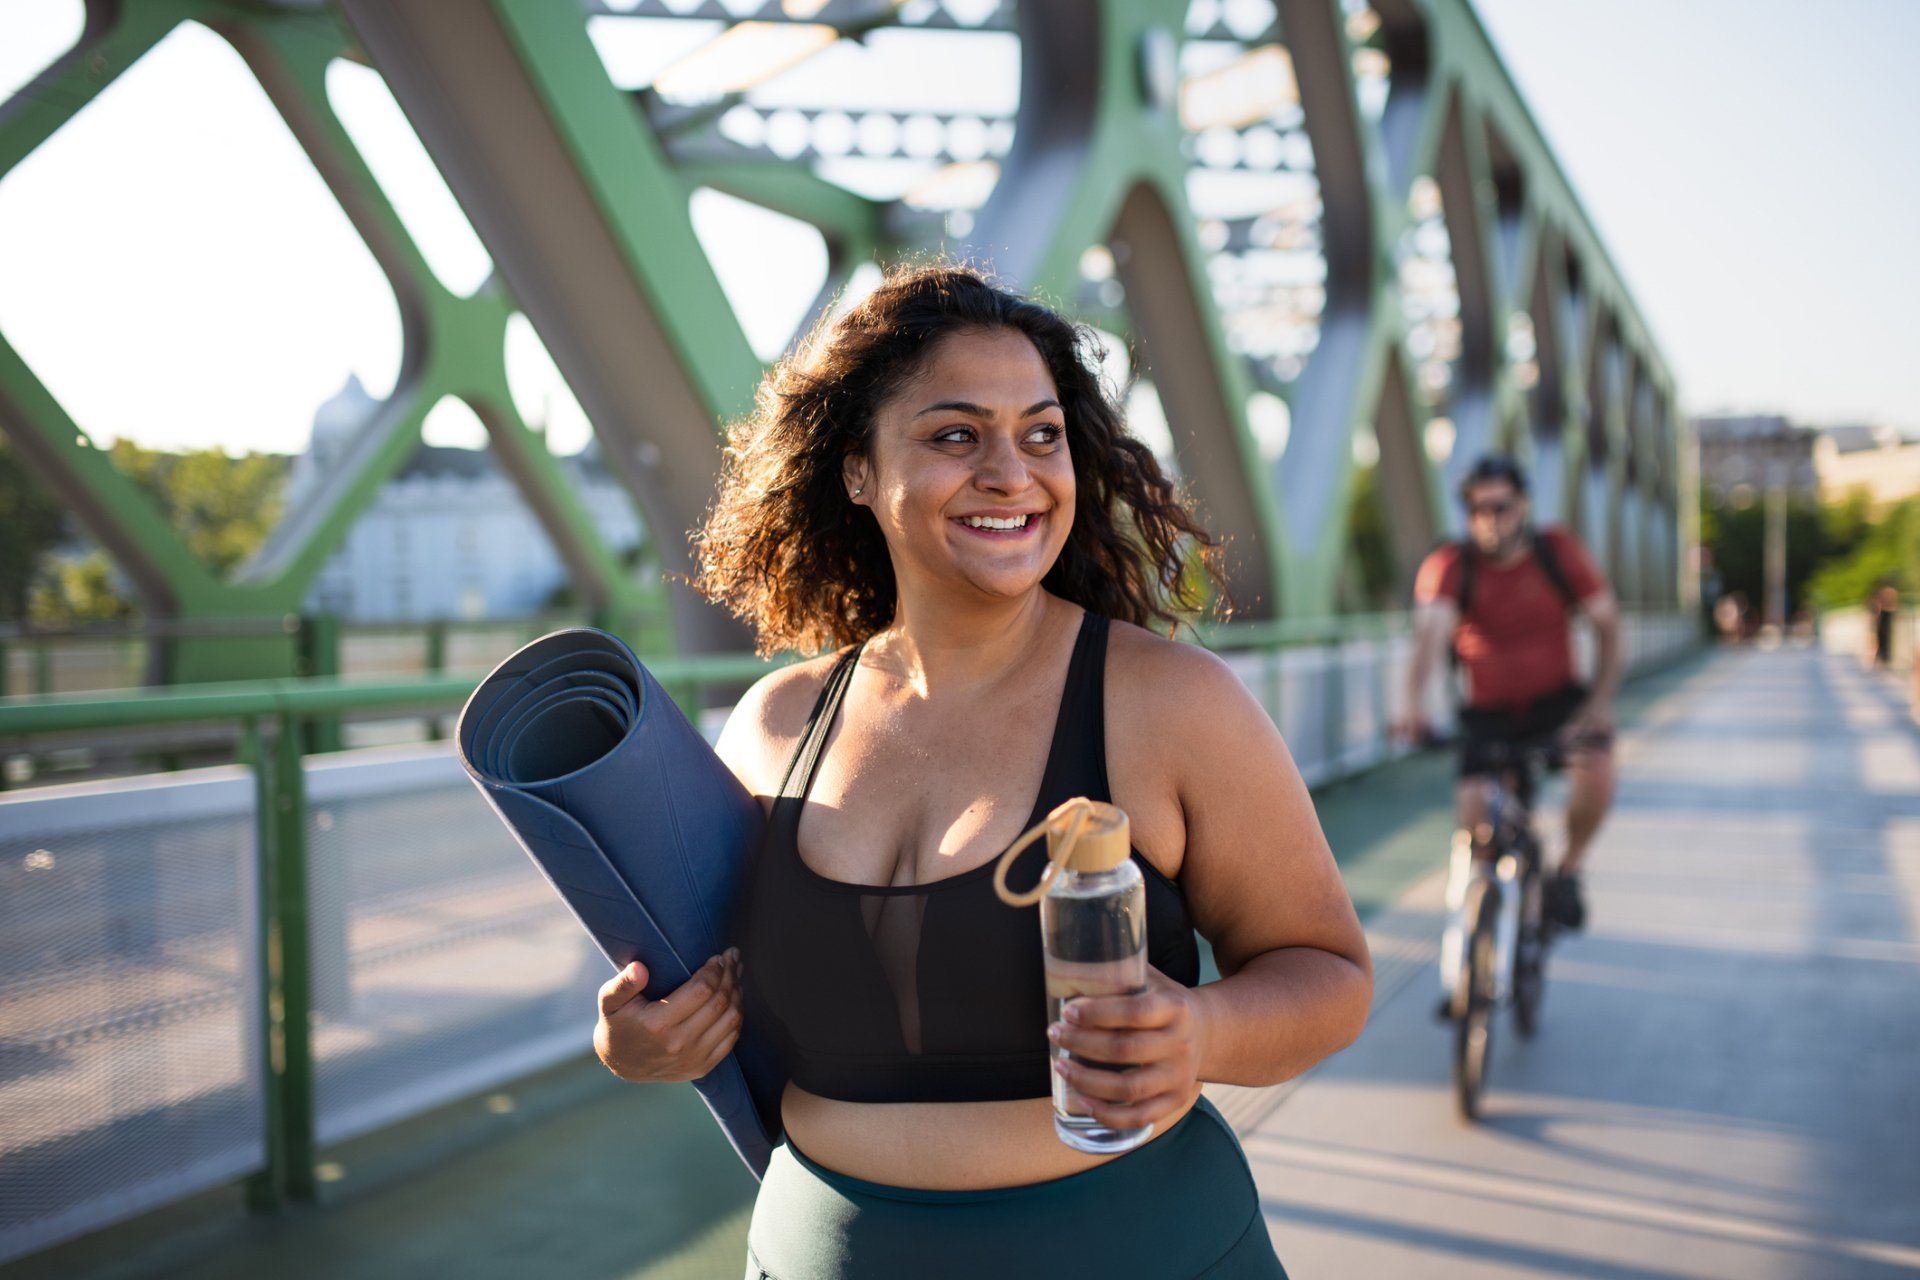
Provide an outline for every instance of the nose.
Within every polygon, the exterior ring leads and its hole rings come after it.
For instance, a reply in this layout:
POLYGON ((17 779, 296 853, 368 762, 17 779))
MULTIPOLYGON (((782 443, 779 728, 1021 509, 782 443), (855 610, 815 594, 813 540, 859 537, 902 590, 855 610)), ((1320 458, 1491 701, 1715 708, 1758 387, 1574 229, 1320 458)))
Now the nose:
POLYGON ((1011 438, 996 434, 988 439, 986 446, 979 455, 975 470, 975 483, 977 487, 1001 494, 1017 493, 1032 483, 1025 459, 1011 438))

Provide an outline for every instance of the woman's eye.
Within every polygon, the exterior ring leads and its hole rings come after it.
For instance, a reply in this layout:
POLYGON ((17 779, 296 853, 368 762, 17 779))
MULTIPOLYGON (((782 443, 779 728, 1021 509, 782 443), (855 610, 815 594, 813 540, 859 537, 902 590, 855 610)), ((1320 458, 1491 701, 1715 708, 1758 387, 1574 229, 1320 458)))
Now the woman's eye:
MULTIPOLYGON (((937 443, 972 443, 977 437, 976 431, 968 426, 955 426, 938 431, 931 439, 937 443)), ((1046 445, 1058 442, 1064 435, 1064 428, 1056 424, 1043 424, 1030 430, 1025 439, 1030 443, 1046 445)))

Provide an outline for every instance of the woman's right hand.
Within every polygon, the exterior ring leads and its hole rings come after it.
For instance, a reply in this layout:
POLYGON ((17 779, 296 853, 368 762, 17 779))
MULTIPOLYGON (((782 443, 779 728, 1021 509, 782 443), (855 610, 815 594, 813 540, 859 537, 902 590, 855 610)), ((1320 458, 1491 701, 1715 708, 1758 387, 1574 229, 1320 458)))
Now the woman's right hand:
POLYGON ((595 1052, 610 1071, 623 1079, 636 1082, 689 1081, 705 1076, 732 1050, 742 1023, 739 956, 736 948, 709 960, 684 985, 659 1000, 647 1001, 642 994, 649 972, 636 960, 599 988, 599 1017, 594 1034, 595 1052))

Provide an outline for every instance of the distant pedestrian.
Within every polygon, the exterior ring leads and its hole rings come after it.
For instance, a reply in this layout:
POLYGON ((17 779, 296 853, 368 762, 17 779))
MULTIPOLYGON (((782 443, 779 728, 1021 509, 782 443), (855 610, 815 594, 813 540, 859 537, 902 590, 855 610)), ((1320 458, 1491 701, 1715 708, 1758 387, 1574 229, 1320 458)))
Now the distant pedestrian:
POLYGON ((1746 611, 1744 597, 1738 592, 1730 592, 1719 597, 1714 606, 1713 615, 1714 623, 1723 644, 1736 646, 1743 638, 1746 611))
POLYGON ((1875 666, 1888 670, 1892 667, 1895 624, 1901 605, 1899 588, 1892 578, 1884 578, 1870 598, 1869 611, 1872 623, 1873 646, 1872 659, 1875 666))

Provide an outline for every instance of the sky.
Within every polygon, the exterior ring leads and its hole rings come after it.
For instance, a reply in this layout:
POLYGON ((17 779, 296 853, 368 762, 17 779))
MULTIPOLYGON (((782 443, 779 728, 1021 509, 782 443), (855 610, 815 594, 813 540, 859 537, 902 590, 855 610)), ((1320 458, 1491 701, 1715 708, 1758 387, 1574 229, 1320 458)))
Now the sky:
MULTIPOLYGON (((1920 151, 1901 131, 1920 117, 1920 0, 1474 0, 1675 372, 1687 409, 1780 411, 1807 422, 1871 421, 1919 431, 1920 151)), ((304 446, 315 407, 354 373, 378 396, 391 389, 400 364, 399 316, 389 286, 236 55, 209 32, 189 25, 171 36, 0 184, 0 330, 96 442, 126 435, 152 445, 291 450, 304 446)), ((449 289, 470 292, 491 265, 376 74, 338 63, 328 92, 449 289)), ((824 253, 814 232, 711 193, 695 203, 696 225, 756 350, 775 353, 824 274, 824 253)), ((0 0, 0 96, 19 86, 78 33, 79 0, 0 0)), ((556 449, 577 449, 591 431, 529 326, 516 325, 507 345, 509 375, 523 412, 548 421, 556 449)), ((966 61, 983 110, 1010 99, 1018 66, 1009 58, 975 55, 966 61)), ((766 87, 804 97, 820 80, 867 85, 837 62, 839 47, 766 87)), ((670 50, 602 46, 624 83, 644 82, 670 50)), ((479 423, 450 402, 428 424, 434 443, 480 443, 479 423)))
POLYGON ((1920 433, 1920 147, 1913 134, 1920 121, 1920 4, 1913 0, 1472 0, 1675 370, 1683 400, 1693 413, 1727 409, 1780 412, 1811 424, 1868 421, 1920 433))
MULTIPOLYGON (((86 435, 101 446, 123 436, 153 447, 294 451, 305 448, 316 409, 355 375, 376 399, 391 393, 401 365, 401 320, 390 284, 238 54, 215 34, 191 22, 176 29, 0 182, 0 330, 86 435)), ((328 97, 441 282, 456 294, 471 294, 491 271, 491 260, 376 72, 337 61, 326 76, 328 97)), ((777 354, 826 275, 825 244, 813 229, 710 191, 692 201, 697 231, 716 250, 715 269, 738 306, 746 337, 765 358, 777 354)), ((531 326, 517 316, 504 345, 510 387, 522 415, 543 423, 555 452, 576 452, 592 430, 531 326)), ((0 98, 15 90, 78 35, 80 5, 59 0, 0 0, 0 98)), ((424 423, 428 443, 479 447, 486 430, 461 402, 447 398, 424 423)))

